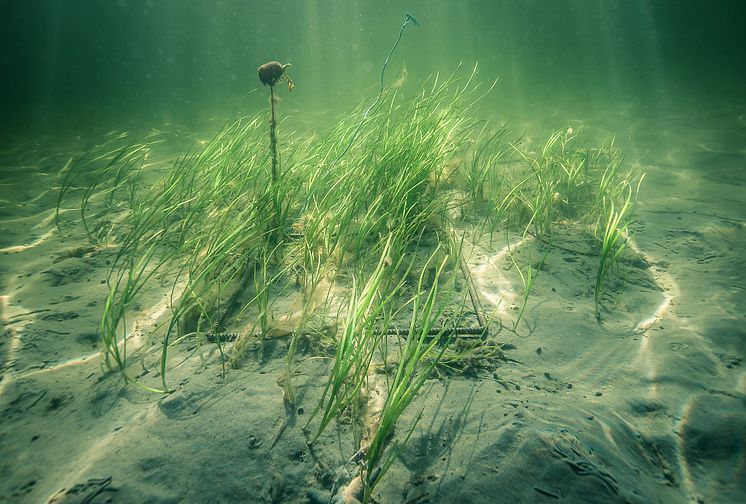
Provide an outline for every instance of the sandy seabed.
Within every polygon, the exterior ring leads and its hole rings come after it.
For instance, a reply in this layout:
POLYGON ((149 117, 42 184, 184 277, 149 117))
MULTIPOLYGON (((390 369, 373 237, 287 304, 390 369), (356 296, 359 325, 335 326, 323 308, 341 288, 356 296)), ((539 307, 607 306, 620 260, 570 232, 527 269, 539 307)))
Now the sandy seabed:
MULTIPOLYGON (((593 285, 596 263, 591 256, 569 252, 589 248, 581 234, 564 233, 539 274, 518 335, 504 330, 497 338, 507 345, 509 361, 489 372, 431 380, 400 420, 407 427, 423 412, 408 443, 373 495, 381 503, 466 502, 746 502, 746 138, 746 110, 732 105, 712 110, 652 117, 632 106, 604 124, 620 138, 629 162, 637 162, 647 174, 640 198, 631 251, 639 257, 614 308, 598 322, 594 316, 593 285)), ((40 503, 329 502, 333 490, 350 480, 354 467, 348 461, 357 450, 350 425, 333 424, 311 449, 301 429, 325 385, 328 360, 307 358, 298 368, 296 410, 286 409, 278 379, 283 373, 287 342, 281 338, 267 343, 263 359, 250 359, 222 379, 216 353, 208 354, 206 367, 194 354, 170 372, 169 381, 175 392, 164 396, 149 393, 102 372, 97 350, 99 321, 107 290, 105 281, 111 254, 86 247, 81 230, 58 233, 53 220, 61 169, 70 157, 79 154, 84 142, 63 143, 47 138, 9 146, 0 153, 0 306, 3 328, 0 350, 0 502, 40 503)), ((500 248, 480 245, 466 258, 485 306, 498 308, 506 324, 514 315, 523 287, 500 248)), ((173 156, 163 155, 164 168, 190 138, 183 134, 173 156)), ((520 246, 529 255, 531 242, 520 246)), ((146 316, 154 307, 142 306, 146 316)))

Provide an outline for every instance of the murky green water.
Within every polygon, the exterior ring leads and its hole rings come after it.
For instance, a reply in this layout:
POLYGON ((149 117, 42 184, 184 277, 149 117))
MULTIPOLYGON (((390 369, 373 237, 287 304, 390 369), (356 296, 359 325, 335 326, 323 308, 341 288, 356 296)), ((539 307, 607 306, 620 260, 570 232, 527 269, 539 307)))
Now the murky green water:
POLYGON ((203 119, 228 114, 236 109, 253 112, 265 104, 257 95, 243 96, 257 86, 256 67, 272 58, 291 63, 298 84, 294 95, 286 97, 286 107, 301 119, 328 109, 340 114, 375 92, 383 62, 409 11, 422 24, 408 26, 386 72, 387 85, 406 67, 410 93, 434 73, 450 73, 461 61, 468 68, 479 62, 482 79, 501 79, 498 88, 485 106, 520 119, 522 108, 538 102, 549 103, 555 111, 563 102, 581 102, 596 111, 613 110, 618 103, 639 102, 663 114, 686 103, 739 97, 743 68, 737 63, 744 40, 739 23, 744 11, 738 2, 722 2, 713 7, 705 2, 585 1, 464 2, 456 6, 445 2, 384 2, 296 0, 286 2, 181 1, 39 1, 23 7, 4 3, 1 62, 5 70, 2 88, 4 126, 11 131, 29 125, 49 131, 75 126, 203 119))

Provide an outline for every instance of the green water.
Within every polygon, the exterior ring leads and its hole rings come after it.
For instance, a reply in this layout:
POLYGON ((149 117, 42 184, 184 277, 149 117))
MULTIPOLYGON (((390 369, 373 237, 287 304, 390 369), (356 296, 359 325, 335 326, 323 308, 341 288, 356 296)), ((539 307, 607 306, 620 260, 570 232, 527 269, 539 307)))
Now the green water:
MULTIPOLYGON (((370 1, 354 0, 74 0, 0 1, 0 359, 0 502, 43 502, 74 488, 88 502, 326 502, 354 477, 360 438, 350 417, 336 418, 313 448, 301 428, 319 401, 335 348, 324 336, 298 349, 295 403, 290 407, 283 375, 290 343, 278 336, 223 376, 215 345, 176 344, 171 352, 186 364, 169 369, 170 395, 147 392, 100 368, 100 322, 108 292, 107 279, 125 212, 119 206, 101 214, 112 240, 91 246, 81 226, 79 196, 95 175, 80 171, 70 198, 57 200, 72 162, 146 139, 153 144, 144 161, 142 194, 185 166, 174 163, 188 152, 199 152, 226 122, 268 114, 268 89, 258 82, 257 67, 274 59, 286 64, 296 88, 276 87, 280 151, 287 157, 295 144, 348 118, 361 129, 337 139, 339 145, 360 148, 368 132, 365 111, 378 100, 382 71, 385 89, 395 87, 402 104, 454 72, 465 79, 476 65, 484 89, 497 82, 470 112, 478 125, 504 126, 530 155, 556 130, 594 146, 613 140, 624 155, 624 167, 645 174, 629 236, 634 261, 621 294, 594 316, 593 284, 598 263, 591 232, 575 227, 552 234, 555 248, 544 262, 539 242, 498 230, 494 244, 478 243, 467 258, 481 301, 503 321, 496 336, 508 360, 478 362, 470 372, 447 374, 428 381, 396 425, 393 437, 403 448, 373 496, 379 502, 744 502, 746 485, 746 302, 746 126, 745 3, 659 0, 370 1), (516 269, 533 261, 536 280, 527 304, 521 308, 522 284, 516 269), (517 263, 507 260, 501 240, 512 240, 517 263)), ((172 278, 164 273, 126 309, 152 323, 167 313, 172 278)), ((152 387, 161 387, 155 350, 131 365, 133 376, 152 387)), ((292 299, 279 296, 274 312, 291 311, 292 299)), ((139 345, 142 327, 134 326, 132 346, 139 345)), ((62 502, 78 502, 70 491, 62 502)), ((93 193, 98 206, 106 194, 93 193)))
POLYGON ((740 2, 719 2, 715 7, 704 1, 573 1, 469 2, 383 1, 216 1, 50 0, 21 5, 3 1, 0 99, 3 105, 2 127, 11 132, 27 126, 53 132, 59 128, 159 121, 199 121, 240 111, 251 112, 265 104, 257 95, 243 96, 257 86, 256 67, 272 58, 292 63, 297 89, 285 105, 297 115, 306 118, 323 109, 340 114, 375 93, 383 60, 391 47, 407 11, 421 21, 421 26, 408 27, 387 71, 386 82, 391 83, 404 66, 408 70, 407 87, 412 90, 434 73, 450 73, 461 61, 468 68, 479 62, 481 78, 501 82, 484 107, 521 116, 527 103, 550 102, 555 109, 565 101, 579 101, 597 112, 611 109, 620 102, 643 103, 661 113, 676 109, 682 101, 740 98, 744 68, 738 62, 746 40, 740 25, 745 10, 740 2))

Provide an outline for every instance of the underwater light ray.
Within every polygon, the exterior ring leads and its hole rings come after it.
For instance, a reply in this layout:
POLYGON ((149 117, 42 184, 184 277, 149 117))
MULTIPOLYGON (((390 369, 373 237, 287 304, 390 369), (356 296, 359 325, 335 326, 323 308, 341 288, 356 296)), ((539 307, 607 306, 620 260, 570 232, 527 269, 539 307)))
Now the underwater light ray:
MULTIPOLYGON (((667 272, 663 269, 658 268, 657 263, 654 259, 643 250, 631 236, 626 236, 631 250, 643 257, 645 261, 652 265, 655 273, 655 284, 661 288, 663 298, 648 317, 638 322, 634 330, 637 333, 644 333, 656 323, 664 318, 680 295, 680 287, 674 278, 667 272)), ((647 343, 643 342, 640 351, 643 354, 647 349, 647 343)))
POLYGON ((10 310, 10 295, 0 295, 0 307, 2 315, 2 325, 5 329, 8 337, 9 345, 4 361, 2 364, 5 371, 4 375, 0 379, 0 397, 4 394, 6 388, 11 380, 11 375, 10 370, 17 354, 18 350, 21 346, 21 342, 20 331, 9 324, 10 317, 7 315, 10 310))
POLYGON ((511 253, 511 245, 515 250, 521 247, 532 238, 524 237, 515 243, 506 245, 495 253, 489 256, 483 264, 472 266, 473 271, 476 273, 474 277, 475 281, 480 297, 484 298, 498 310, 498 313, 505 315, 509 313, 509 305, 513 303, 518 299, 518 295, 513 288, 511 283, 506 276, 501 274, 497 268, 496 263, 504 259, 507 255, 511 253), (496 283, 493 287, 489 284, 490 280, 496 283), (495 277, 490 277, 490 273, 494 273, 495 277))
POLYGON ((684 434, 691 419, 692 414, 696 407, 695 402, 697 396, 692 396, 683 406, 678 415, 678 420, 675 424, 674 432, 678 434, 675 437, 675 450, 674 454, 680 474, 681 488, 691 496, 689 500, 691 501, 700 500, 695 498, 699 493, 696 489, 697 485, 692 473, 692 468, 686 454, 687 450, 686 445, 687 438, 684 434))
POLYGON ((55 228, 49 230, 40 237, 30 243, 25 244, 8 246, 0 249, 0 253, 17 253, 36 248, 41 245, 48 241, 55 233, 55 228))

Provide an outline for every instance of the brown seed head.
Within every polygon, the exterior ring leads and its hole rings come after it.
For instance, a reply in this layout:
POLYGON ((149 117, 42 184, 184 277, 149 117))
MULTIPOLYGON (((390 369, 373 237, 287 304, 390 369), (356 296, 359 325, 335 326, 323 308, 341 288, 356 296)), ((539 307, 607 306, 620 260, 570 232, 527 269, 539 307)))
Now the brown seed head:
POLYGON ((284 65, 277 61, 272 61, 261 65, 258 69, 259 80, 265 85, 274 86, 282 77, 288 64, 284 64, 284 65))

